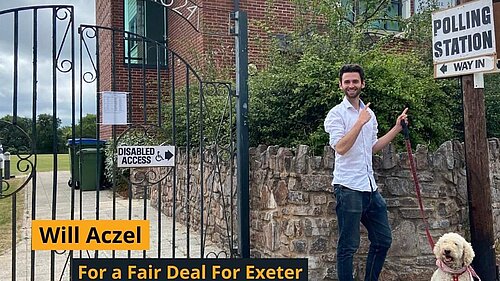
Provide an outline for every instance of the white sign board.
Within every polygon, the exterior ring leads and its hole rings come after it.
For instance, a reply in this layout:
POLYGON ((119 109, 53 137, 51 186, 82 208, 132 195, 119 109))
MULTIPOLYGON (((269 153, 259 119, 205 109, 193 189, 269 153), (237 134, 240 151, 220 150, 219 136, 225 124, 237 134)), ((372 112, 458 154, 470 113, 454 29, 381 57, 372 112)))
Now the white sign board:
POLYGON ((136 167, 154 167, 175 166, 175 146, 117 146, 117 155, 118 161, 117 165, 119 168, 136 167))
POLYGON ((496 73, 500 72, 500 59, 497 59, 496 62, 494 69, 490 72, 488 73, 496 73))
POLYGON ((414 3, 414 13, 419 13, 429 8, 431 4, 436 6, 440 9, 444 9, 455 6, 456 4, 456 0, 441 0, 431 1, 433 2, 426 0, 415 0, 414 3))
POLYGON ((435 64, 435 68, 434 78, 440 78, 458 76, 476 73, 489 71, 495 68, 496 60, 491 56, 480 57, 452 62, 448 62, 435 64))
POLYGON ((433 47, 433 59, 435 64, 440 64, 453 61, 466 60, 476 57, 490 56, 494 58, 496 53, 496 47, 493 16, 493 8, 491 0, 480 0, 471 2, 452 8, 435 12, 432 15, 433 47))
POLYGON ((102 93, 102 124, 109 125, 123 125, 127 124, 127 99, 128 93, 124 92, 115 92, 109 91, 102 93))

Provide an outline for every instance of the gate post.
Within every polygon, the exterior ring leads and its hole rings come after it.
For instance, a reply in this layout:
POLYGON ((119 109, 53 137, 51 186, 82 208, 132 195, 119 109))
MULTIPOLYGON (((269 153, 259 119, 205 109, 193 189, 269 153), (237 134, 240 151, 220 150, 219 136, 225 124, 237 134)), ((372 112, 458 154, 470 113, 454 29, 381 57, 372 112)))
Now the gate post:
POLYGON ((236 123, 237 145, 237 192, 238 196, 237 200, 238 214, 238 249, 240 258, 250 258, 250 222, 249 173, 249 141, 248 118, 248 22, 246 12, 240 11, 234 13, 235 26, 236 74, 236 123))
POLYGON ((9 152, 5 152, 4 155, 4 162, 3 160, 4 168, 4 178, 8 180, 9 179, 11 178, 10 167, 10 154, 9 152))

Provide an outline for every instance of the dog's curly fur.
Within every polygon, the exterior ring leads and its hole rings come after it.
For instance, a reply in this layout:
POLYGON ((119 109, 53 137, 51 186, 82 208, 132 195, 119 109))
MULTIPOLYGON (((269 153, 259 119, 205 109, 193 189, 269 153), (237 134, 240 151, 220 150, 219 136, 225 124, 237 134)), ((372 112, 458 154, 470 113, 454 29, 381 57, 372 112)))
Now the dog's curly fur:
MULTIPOLYGON (((434 247, 433 251, 437 259, 443 262, 445 265, 454 270, 458 270, 471 264, 475 255, 471 244, 465 240, 462 236, 456 233, 446 233, 438 240, 434 247)), ((452 281, 453 279, 452 275, 438 268, 434 273, 430 281, 452 281)), ((466 271, 465 273, 460 275, 459 281, 474 281, 466 271)))

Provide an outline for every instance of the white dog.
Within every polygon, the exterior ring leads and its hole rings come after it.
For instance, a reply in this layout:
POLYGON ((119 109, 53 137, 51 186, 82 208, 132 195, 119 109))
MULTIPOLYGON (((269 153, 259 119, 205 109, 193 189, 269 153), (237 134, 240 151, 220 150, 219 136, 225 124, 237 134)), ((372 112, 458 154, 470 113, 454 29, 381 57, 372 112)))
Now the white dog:
POLYGON ((447 233, 440 238, 435 245, 433 251, 436 257, 436 264, 438 268, 434 273, 430 281, 474 281, 473 276, 481 280, 470 266, 475 255, 472 246, 460 235, 456 233, 447 233))

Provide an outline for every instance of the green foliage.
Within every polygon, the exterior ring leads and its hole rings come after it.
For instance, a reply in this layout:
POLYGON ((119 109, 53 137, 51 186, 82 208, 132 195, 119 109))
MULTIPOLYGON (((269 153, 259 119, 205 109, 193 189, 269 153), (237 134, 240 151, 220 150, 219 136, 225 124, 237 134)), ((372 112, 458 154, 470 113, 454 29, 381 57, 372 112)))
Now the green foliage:
MULTIPOLYGON (((432 68, 423 62, 413 53, 409 52, 397 55, 380 52, 373 52, 359 60, 364 67, 367 75, 366 86, 361 98, 366 102, 371 102, 379 123, 379 137, 395 125, 396 118, 406 106, 408 110, 412 143, 426 144, 434 149, 443 142, 457 136, 455 127, 460 118, 458 113, 460 99, 456 80, 435 80, 432 75, 432 68)), ((395 143, 402 144, 402 136, 398 136, 395 143)))
MULTIPOLYGON (((250 127, 251 145, 269 144, 295 145, 307 140, 312 133, 318 134, 318 124, 322 123, 330 105, 339 100, 331 91, 338 88, 336 80, 336 67, 316 54, 305 54, 295 63, 291 61, 276 64, 267 71, 258 74, 250 79, 250 127)), ((310 137, 317 138, 317 136, 310 137)))
MULTIPOLYGON (((253 147, 259 144, 291 146, 299 144, 308 144, 317 154, 323 150, 323 146, 328 144, 328 136, 323 130, 323 122, 329 109, 342 101, 343 95, 338 86, 338 70, 344 63, 360 63, 366 70, 366 87, 361 97, 366 102, 371 102, 379 123, 379 136, 385 134, 395 123, 397 117, 405 107, 409 107, 410 125, 412 140, 416 143, 428 144, 433 148, 448 139, 457 137, 461 125, 460 98, 456 79, 444 80, 434 80, 433 75, 432 57, 430 57, 430 12, 425 12, 408 21, 387 17, 385 6, 389 1, 367 1, 363 11, 353 15, 349 14, 353 7, 346 5, 336 5, 328 0, 312 1, 294 0, 305 16, 298 18, 298 31, 289 36, 285 49, 273 48, 270 55, 271 61, 268 68, 251 77, 249 82, 250 96, 250 142, 253 147), (373 28, 380 20, 395 20, 406 31, 407 39, 393 33, 382 32, 373 28), (406 42, 407 46, 413 46, 415 50, 403 52, 387 49, 396 42, 406 42), (412 40, 419 37, 424 40, 412 40), (423 21, 429 17, 428 23, 423 21)), ((394 142, 402 144, 402 139, 394 142)))
POLYGON ((176 146, 194 147, 198 147, 202 141, 204 146, 217 143, 230 143, 231 131, 234 128, 235 112, 234 98, 230 96, 228 85, 215 83, 216 84, 204 84, 203 95, 200 95, 200 88, 194 85, 190 85, 188 95, 186 88, 177 90, 174 102, 170 96, 163 101, 162 111, 163 115, 162 121, 165 129, 171 136, 175 135, 175 139, 172 137, 168 140, 172 145, 175 141, 176 146))
MULTIPOLYGON (((68 139, 72 138, 71 126, 61 127, 61 120, 58 118, 54 119, 51 114, 41 114, 37 117, 36 124, 36 133, 34 137, 32 134, 33 123, 31 118, 18 116, 14 125, 13 116, 9 115, 0 118, 0 140, 6 149, 12 153, 27 154, 32 152, 34 144, 26 140, 36 140, 36 147, 37 153, 53 153, 54 146, 53 145, 54 141, 58 143, 57 150, 58 153, 66 153, 67 149, 66 144, 68 139), (55 125, 57 134, 53 133, 55 125)), ((97 125, 95 114, 88 114, 82 118, 80 123, 75 126, 75 133, 77 138, 80 137, 80 132, 82 137, 95 138, 97 125)))
MULTIPOLYGON (((75 137, 78 138, 81 136, 83 138, 96 138, 97 126, 97 122, 96 115, 94 114, 88 114, 84 116, 83 116, 79 123, 75 125, 75 137)), ((67 139, 71 139, 72 137, 72 127, 70 126, 66 126, 62 128, 64 138, 67 139)))
POLYGON ((488 137, 495 137, 500 138, 500 88, 497 86, 500 85, 500 74, 495 74, 485 75, 485 87, 484 91, 485 95, 486 113, 486 119, 487 131, 488 137))
POLYGON ((53 153, 55 148, 57 153, 67 153, 66 140, 63 136, 63 131, 60 127, 62 121, 58 118, 53 118, 53 116, 49 114, 39 114, 35 123, 36 129, 36 133, 33 133, 33 123, 31 118, 17 116, 15 123, 13 117, 9 115, 0 118, 0 139, 4 146, 6 151, 13 153, 25 154, 32 153, 36 141, 36 153, 53 153), (56 143, 57 147, 54 147, 54 143, 56 143))
POLYGON ((32 123, 31 118, 22 117, 18 117, 15 123, 13 122, 13 118, 10 114, 0 118, 0 142, 3 144, 4 150, 9 152, 12 154, 26 154, 31 153, 31 144, 27 140, 30 138, 31 134, 32 123))
POLYGON ((55 150, 61 152, 65 152, 66 148, 65 143, 63 139, 62 132, 60 129, 61 121, 59 118, 53 118, 53 116, 49 114, 40 114, 37 119, 36 126, 37 131, 36 135, 37 149, 37 153, 51 153, 55 150), (54 147, 54 143, 58 143, 58 147, 54 147))
POLYGON ((423 61, 427 64, 433 64, 432 47, 432 21, 431 17, 433 12, 438 9, 437 4, 438 3, 431 0, 426 3, 424 1, 420 2, 428 7, 424 9, 419 13, 415 14, 411 17, 405 20, 402 37, 412 42, 417 47, 413 50, 418 53, 423 61))
MULTIPOLYGON (((148 119, 145 124, 131 126, 117 138, 116 143, 112 141, 107 144, 105 151, 105 177, 109 183, 115 178, 114 185, 123 186, 130 174, 130 169, 117 168, 115 147, 122 145, 174 145, 179 149, 186 150, 196 150, 201 146, 217 145, 228 146, 234 140, 235 100, 230 91, 230 85, 222 83, 203 83, 202 95, 200 89, 200 84, 192 84, 187 87, 176 87, 175 96, 168 92, 162 93, 161 112, 158 105, 148 105, 148 119), (158 112, 162 113, 158 121, 158 112)), ((170 86, 163 86, 162 89, 170 89, 170 86)))

